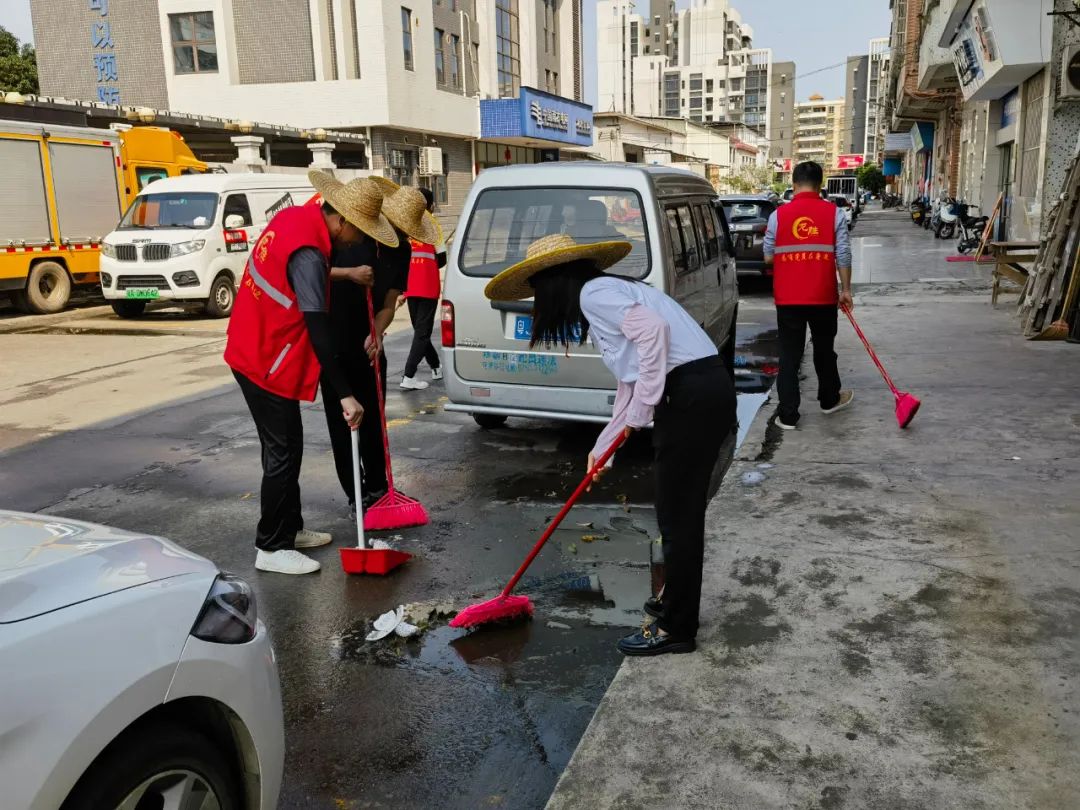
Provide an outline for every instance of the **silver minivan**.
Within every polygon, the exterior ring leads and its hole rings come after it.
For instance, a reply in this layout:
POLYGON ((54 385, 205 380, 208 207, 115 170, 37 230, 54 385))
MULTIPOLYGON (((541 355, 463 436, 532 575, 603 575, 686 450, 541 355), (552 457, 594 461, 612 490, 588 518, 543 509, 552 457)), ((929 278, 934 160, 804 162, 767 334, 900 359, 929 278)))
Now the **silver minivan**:
POLYGON ((632 252, 609 272, 641 280, 671 295, 705 328, 732 370, 738 297, 735 265, 730 236, 712 186, 703 178, 688 171, 659 166, 584 162, 566 162, 502 167, 485 170, 474 183, 464 208, 446 269, 441 318, 448 411, 469 412, 481 427, 497 427, 513 416, 604 423, 611 417, 616 384, 590 340, 578 347, 529 350, 532 302, 489 302, 482 293, 489 279, 524 257, 530 243, 551 233, 567 233, 579 242, 626 240, 632 243, 632 252))

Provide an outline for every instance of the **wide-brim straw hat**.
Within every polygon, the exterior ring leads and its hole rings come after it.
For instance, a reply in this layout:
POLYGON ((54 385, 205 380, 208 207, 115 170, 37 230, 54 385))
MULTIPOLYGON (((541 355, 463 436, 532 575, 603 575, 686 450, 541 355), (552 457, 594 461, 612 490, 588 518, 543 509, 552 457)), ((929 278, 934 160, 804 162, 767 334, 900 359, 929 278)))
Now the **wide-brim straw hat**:
POLYGON ((438 245, 443 244, 443 232, 440 224, 431 212, 427 210, 427 202, 422 193, 414 187, 402 186, 387 178, 373 174, 370 178, 378 184, 384 195, 384 211, 393 225, 414 239, 427 244, 438 245), (401 198, 395 199, 400 192, 406 192, 401 198), (416 214, 417 210, 421 211, 418 218, 416 214))
POLYGON ((386 216, 382 213, 383 203, 383 194, 378 184, 367 178, 358 178, 343 183, 327 173, 317 170, 310 170, 308 176, 310 181, 323 200, 328 203, 349 222, 374 239, 390 247, 397 247, 399 240, 397 234, 386 216))
POLYGON ((534 291, 529 282, 532 276, 544 270, 563 264, 579 261, 589 262, 598 270, 602 271, 614 265, 630 253, 632 247, 629 241, 611 241, 580 244, 567 234, 550 234, 534 242, 528 247, 525 259, 503 270, 486 285, 484 292, 487 298, 494 301, 516 301, 533 297, 534 291))

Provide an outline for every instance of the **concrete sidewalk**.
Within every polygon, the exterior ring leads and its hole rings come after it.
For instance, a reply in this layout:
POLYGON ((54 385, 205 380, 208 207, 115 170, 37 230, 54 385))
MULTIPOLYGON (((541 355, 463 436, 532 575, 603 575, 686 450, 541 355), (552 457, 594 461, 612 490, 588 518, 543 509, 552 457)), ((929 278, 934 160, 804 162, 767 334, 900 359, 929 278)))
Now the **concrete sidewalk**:
POLYGON ((842 322, 838 347, 844 384, 857 390, 853 408, 827 418, 816 411, 813 380, 804 383, 804 418, 795 433, 769 426, 775 406, 767 403, 710 510, 701 635, 698 654, 625 660, 547 806, 553 810, 627 808, 1077 808, 1080 801, 1080 346, 1024 341, 1008 306, 992 311, 988 294, 949 284, 876 287, 857 298, 857 317, 899 384, 923 398, 923 409, 908 431, 897 430, 890 396, 850 328, 842 322))

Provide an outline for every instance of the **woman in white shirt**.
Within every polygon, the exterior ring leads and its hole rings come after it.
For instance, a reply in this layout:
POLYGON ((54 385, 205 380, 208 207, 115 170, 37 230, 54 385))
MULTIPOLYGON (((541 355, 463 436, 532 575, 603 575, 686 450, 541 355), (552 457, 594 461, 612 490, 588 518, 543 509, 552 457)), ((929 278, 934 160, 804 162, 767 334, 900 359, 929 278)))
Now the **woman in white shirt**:
POLYGON ((621 432, 629 433, 653 423, 657 517, 663 540, 666 580, 662 596, 648 599, 644 608, 656 621, 618 642, 620 651, 631 656, 692 652, 696 645, 704 547, 704 522, 710 480, 723 439, 734 430, 736 403, 732 380, 707 334, 675 300, 642 282, 603 272, 631 252, 628 241, 577 245, 569 235, 553 234, 530 245, 526 259, 499 274, 486 286, 485 295, 495 301, 534 299, 532 346, 582 344, 591 336, 619 383, 612 418, 601 433, 588 459, 589 469, 621 432))

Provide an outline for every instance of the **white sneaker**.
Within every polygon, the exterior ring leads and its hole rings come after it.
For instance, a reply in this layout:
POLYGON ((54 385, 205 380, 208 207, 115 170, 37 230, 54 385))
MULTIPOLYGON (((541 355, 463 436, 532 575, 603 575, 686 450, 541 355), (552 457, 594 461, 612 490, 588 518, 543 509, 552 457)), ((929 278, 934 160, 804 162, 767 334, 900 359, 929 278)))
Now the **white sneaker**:
POLYGON ((431 379, 434 381, 438 381, 443 379, 443 372, 441 367, 432 369, 431 374, 431 379))
POLYGON ((313 531, 305 528, 298 531, 295 540, 295 548, 313 548, 323 546, 332 542, 332 536, 330 533, 313 531))
POLYGON ((293 549, 286 549, 270 552, 260 549, 257 553, 255 567, 262 571, 294 575, 312 573, 320 570, 320 563, 293 549))
POLYGON ((847 389, 840 392, 839 399, 836 405, 828 409, 822 409, 822 412, 826 414, 832 414, 846 407, 851 404, 854 398, 854 394, 853 390, 847 389))
POLYGON ((777 417, 775 421, 776 426, 784 430, 793 430, 797 429, 797 425, 790 425, 782 421, 780 417, 777 417))
POLYGON ((423 390, 427 388, 429 384, 425 381, 417 380, 413 377, 403 376, 399 388, 407 390, 423 390))

